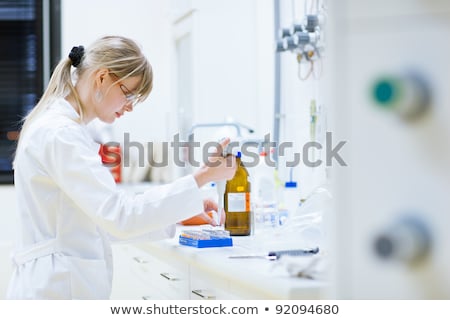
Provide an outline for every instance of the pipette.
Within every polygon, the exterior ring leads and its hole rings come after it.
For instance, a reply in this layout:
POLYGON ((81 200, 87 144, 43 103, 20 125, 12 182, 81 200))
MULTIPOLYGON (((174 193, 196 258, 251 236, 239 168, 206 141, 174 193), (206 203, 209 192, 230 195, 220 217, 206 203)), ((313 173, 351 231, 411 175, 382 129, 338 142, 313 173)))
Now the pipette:
MULTIPOLYGON (((220 224, 220 217, 222 216, 222 212, 224 209, 224 197, 226 185, 226 180, 221 180, 223 181, 216 181, 217 190, 218 196, 218 221, 216 221, 219 226, 220 224)), ((223 151, 222 149, 222 156, 225 157, 228 155, 228 147, 227 145, 223 151)), ((219 142, 220 143, 226 138, 222 138, 219 142)))

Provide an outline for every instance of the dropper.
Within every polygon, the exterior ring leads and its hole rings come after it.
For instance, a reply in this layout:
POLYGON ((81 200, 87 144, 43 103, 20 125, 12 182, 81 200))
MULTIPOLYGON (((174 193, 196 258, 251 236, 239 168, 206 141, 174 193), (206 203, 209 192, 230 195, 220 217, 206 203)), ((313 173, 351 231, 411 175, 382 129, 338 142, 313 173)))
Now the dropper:
MULTIPOLYGON (((222 212, 224 209, 224 197, 226 186, 226 180, 222 180, 220 181, 216 181, 218 197, 218 219, 217 224, 220 224, 220 217, 222 216, 222 212)), ((228 145, 222 152, 222 157, 226 157, 228 152, 227 151, 228 145)), ((221 142, 226 138, 223 138, 219 141, 221 142)))
POLYGON ((224 196, 226 185, 226 180, 221 180, 223 181, 218 181, 216 182, 218 197, 218 221, 215 222, 219 225, 220 224, 220 217, 222 216, 222 212, 224 209, 224 196))

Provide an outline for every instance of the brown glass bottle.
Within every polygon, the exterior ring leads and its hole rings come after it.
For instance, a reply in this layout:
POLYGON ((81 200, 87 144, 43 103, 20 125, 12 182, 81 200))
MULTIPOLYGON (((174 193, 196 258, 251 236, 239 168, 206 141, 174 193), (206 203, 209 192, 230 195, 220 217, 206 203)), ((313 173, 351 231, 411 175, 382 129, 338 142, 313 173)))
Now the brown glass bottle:
POLYGON ((229 231, 231 236, 243 236, 250 235, 251 231, 251 212, 250 197, 251 185, 248 178, 249 177, 247 169, 244 166, 241 161, 241 155, 239 151, 236 160, 237 169, 234 177, 226 182, 226 187, 224 195, 224 207, 226 215, 225 226, 225 230, 229 231))

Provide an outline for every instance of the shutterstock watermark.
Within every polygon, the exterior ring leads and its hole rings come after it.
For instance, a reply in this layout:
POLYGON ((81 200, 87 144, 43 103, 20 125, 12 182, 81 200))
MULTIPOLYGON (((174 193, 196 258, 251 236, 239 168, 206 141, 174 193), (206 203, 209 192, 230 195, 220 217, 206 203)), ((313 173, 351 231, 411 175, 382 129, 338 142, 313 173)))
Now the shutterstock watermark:
MULTIPOLYGON (((112 167, 122 163, 124 167, 129 167, 133 164, 142 167, 149 165, 153 167, 166 167, 170 164, 180 167, 198 167, 202 164, 213 167, 220 164, 215 157, 230 154, 236 155, 237 151, 241 151, 243 164, 249 168, 257 166, 260 160, 260 152, 264 151, 267 155, 275 153, 279 156, 290 154, 292 158, 284 163, 287 167, 294 167, 302 163, 306 166, 312 168, 324 165, 328 167, 333 165, 348 166, 339 153, 347 142, 340 140, 337 144, 333 144, 331 132, 326 132, 325 146, 319 142, 311 141, 304 144, 300 150, 294 150, 294 142, 275 142, 270 140, 270 134, 266 134, 263 141, 257 141, 247 140, 243 142, 231 141, 225 149, 216 141, 210 141, 203 144, 195 140, 192 134, 187 141, 180 140, 179 134, 174 135, 173 141, 156 143, 152 142, 144 143, 130 140, 130 134, 125 132, 122 146, 117 142, 106 142, 103 153, 109 160, 103 164, 112 167), (311 156, 313 150, 324 151, 324 157, 317 159, 311 156), (200 151, 200 159, 196 159, 200 151), (122 152, 117 152, 119 146, 122 152), (160 155, 155 157, 156 152, 160 155)), ((270 155, 263 158, 268 166, 275 167, 276 163, 270 155)))

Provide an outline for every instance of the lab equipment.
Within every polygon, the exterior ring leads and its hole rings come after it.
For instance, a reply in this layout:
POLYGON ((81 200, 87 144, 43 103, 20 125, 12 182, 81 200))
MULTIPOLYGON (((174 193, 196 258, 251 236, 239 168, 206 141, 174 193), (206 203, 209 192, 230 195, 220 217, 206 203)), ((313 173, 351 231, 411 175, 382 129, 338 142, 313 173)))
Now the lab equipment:
POLYGON ((431 250, 432 244, 431 235, 428 227, 424 221, 418 216, 405 216, 400 219, 384 230, 375 238, 374 248, 378 256, 386 260, 395 260, 404 262, 404 263, 413 265, 425 261, 431 250))
POLYGON ((268 227, 277 227, 279 224, 279 214, 277 206, 277 199, 275 183, 275 164, 270 157, 270 152, 269 154, 265 151, 261 151, 259 155, 259 161, 253 171, 253 177, 252 179, 254 188, 252 194, 254 215, 255 219, 255 228, 257 232, 268 227))
MULTIPOLYGON (((216 186, 218 197, 218 215, 221 216, 222 212, 224 209, 224 199, 225 193, 226 181, 224 180, 222 181, 218 181, 216 182, 216 186)), ((219 218, 219 222, 220 222, 220 218, 219 218)))
POLYGON ((283 225, 287 223, 289 216, 293 215, 299 206, 300 200, 299 194, 297 192, 297 185, 295 181, 290 183, 286 182, 283 190, 282 197, 278 205, 279 225, 283 225))
MULTIPOLYGON (((302 80, 307 80, 312 73, 317 78, 320 76, 322 67, 322 59, 325 50, 324 35, 326 15, 326 8, 317 4, 315 12, 308 15, 306 9, 303 21, 294 21, 290 27, 280 27, 278 20, 275 25, 278 30, 275 41, 275 49, 277 53, 281 53, 289 51, 296 55, 298 66, 298 77, 302 80), (309 65, 307 72, 301 72, 301 65, 305 63, 309 65), (318 65, 320 71, 319 76, 314 72, 318 65), (319 64, 314 64, 315 61, 319 61, 319 64)), ((279 2, 275 1, 275 14, 277 18, 280 11, 279 2)))
POLYGON ((306 249, 293 249, 287 250, 271 251, 269 252, 265 255, 241 255, 229 256, 230 259, 247 259, 260 258, 270 260, 277 260, 281 258, 283 256, 305 256, 317 254, 319 251, 319 247, 314 247, 316 248, 306 249))
POLYGON ((293 180, 293 168, 290 168, 289 173, 290 171, 290 179, 284 183, 284 186, 282 194, 282 198, 279 202, 280 220, 280 225, 285 224, 289 216, 294 216, 296 212, 300 205, 300 194, 299 189, 297 186, 297 182, 293 180))
POLYGON ((431 91, 423 75, 420 74, 416 71, 408 71, 397 74, 387 75, 379 78, 374 82, 372 90, 373 99, 378 105, 387 110, 393 110, 402 118, 407 120, 419 118, 429 107, 431 91))
POLYGON ((350 141, 352 151, 344 154, 347 163, 351 163, 351 169, 337 166, 332 169, 335 185, 336 211, 330 224, 335 232, 330 253, 334 254, 334 287, 330 293, 332 298, 345 299, 417 300, 450 298, 450 238, 449 227, 450 189, 450 150, 449 146, 450 130, 448 123, 450 116, 449 74, 443 70, 448 64, 450 48, 445 40, 450 36, 449 21, 450 1, 402 1, 393 6, 388 0, 368 1, 345 0, 340 8, 334 7, 334 18, 330 38, 343 39, 329 54, 337 61, 347 61, 334 66, 329 99, 338 111, 333 134, 338 138, 350 141), (358 24, 363 19, 371 22, 362 27, 358 24), (419 38, 427 38, 426 49, 422 44, 419 38), (444 19, 437 18, 437 12, 446 14, 444 19), (341 248, 348 248, 344 254, 338 253, 341 248), (397 21, 395 29, 389 21, 397 21), (343 25, 349 26, 343 29, 335 28, 343 25))
POLYGON ((295 239, 296 243, 300 243, 304 247, 319 247, 326 250, 326 229, 324 223, 325 220, 324 215, 328 218, 330 217, 330 209, 332 205, 332 196, 326 187, 320 186, 313 191, 306 199, 303 199, 302 203, 293 214, 289 216, 289 222, 279 227, 277 231, 281 238, 286 239, 295 239))
POLYGON ((239 235, 243 236, 250 235, 251 231, 251 209, 250 198, 251 184, 249 180, 249 175, 247 170, 241 161, 241 152, 238 152, 236 156, 236 164, 237 168, 234 177, 226 182, 224 198, 224 206, 226 215, 225 226, 225 230, 229 230, 230 234, 235 236, 239 235))
POLYGON ((225 230, 207 229, 200 230, 182 230, 179 239, 179 244, 189 246, 200 248, 213 247, 217 247, 232 246, 233 242, 229 232, 225 230))
POLYGON ((266 205, 270 205, 276 202, 275 181, 275 163, 270 159, 270 155, 265 151, 261 151, 259 155, 259 161, 256 166, 254 172, 254 190, 255 202, 262 206, 266 205))
POLYGON ((329 262, 326 256, 317 254, 318 255, 296 256, 284 256, 279 262, 280 267, 284 267, 291 277, 296 277, 310 279, 327 279, 327 271, 329 268, 329 262))

